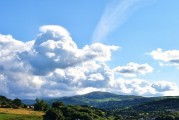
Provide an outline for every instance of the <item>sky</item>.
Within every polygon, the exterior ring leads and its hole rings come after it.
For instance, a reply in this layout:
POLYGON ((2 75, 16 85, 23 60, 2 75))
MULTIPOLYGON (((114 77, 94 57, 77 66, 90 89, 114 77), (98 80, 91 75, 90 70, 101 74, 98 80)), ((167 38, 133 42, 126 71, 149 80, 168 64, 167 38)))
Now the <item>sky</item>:
POLYGON ((179 32, 179 0, 84 0, 78 0, 74 1, 70 0, 18 0, 14 1, 10 0, 0 0, 0 12, 1 16, 0 25, 0 95, 4 95, 11 98, 15 98, 58 97, 85 94, 94 91, 103 91, 123 95, 137 95, 149 97, 154 96, 178 96, 179 94, 179 32))

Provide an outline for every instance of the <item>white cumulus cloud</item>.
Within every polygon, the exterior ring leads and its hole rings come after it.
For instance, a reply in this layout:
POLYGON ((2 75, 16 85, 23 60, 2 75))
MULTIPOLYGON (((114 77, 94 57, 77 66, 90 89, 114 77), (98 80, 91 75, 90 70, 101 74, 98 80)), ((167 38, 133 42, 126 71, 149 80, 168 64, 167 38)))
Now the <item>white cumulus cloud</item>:
POLYGON ((179 50, 166 50, 168 51, 163 50, 160 48, 159 48, 155 50, 150 53, 150 54, 154 60, 156 60, 160 62, 160 65, 167 65, 179 67, 179 50))
POLYGON ((125 79, 121 78, 110 82, 110 87, 109 91, 114 92, 120 94, 132 94, 144 96, 174 96, 179 95, 179 89, 175 83, 166 81, 162 81, 150 82, 146 80, 138 79, 125 79))
POLYGON ((153 68, 149 65, 147 63, 143 64, 141 64, 130 62, 132 63, 129 63, 125 66, 119 66, 115 68, 114 67, 114 71, 118 73, 123 76, 128 77, 136 77, 138 75, 142 75, 140 74, 144 75, 148 73, 149 73, 153 72, 153 68))

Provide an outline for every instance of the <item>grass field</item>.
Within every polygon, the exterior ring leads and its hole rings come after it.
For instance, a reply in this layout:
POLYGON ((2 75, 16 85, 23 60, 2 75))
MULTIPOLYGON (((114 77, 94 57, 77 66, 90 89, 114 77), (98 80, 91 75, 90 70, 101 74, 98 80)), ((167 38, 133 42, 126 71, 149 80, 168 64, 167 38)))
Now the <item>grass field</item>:
POLYGON ((18 109, 4 108, 0 108, 0 120, 41 120, 43 119, 42 116, 43 115, 45 114, 43 112, 39 112, 31 110, 25 109, 18 109))

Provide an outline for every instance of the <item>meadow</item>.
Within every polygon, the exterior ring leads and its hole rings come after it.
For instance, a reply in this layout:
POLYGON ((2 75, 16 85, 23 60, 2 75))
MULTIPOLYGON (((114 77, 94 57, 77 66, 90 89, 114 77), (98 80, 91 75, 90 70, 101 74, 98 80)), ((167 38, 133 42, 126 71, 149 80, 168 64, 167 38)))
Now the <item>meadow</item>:
POLYGON ((40 112, 27 109, 21 109, 5 108, 0 108, 0 120, 43 120, 43 117, 41 117, 45 114, 42 112, 40 112))

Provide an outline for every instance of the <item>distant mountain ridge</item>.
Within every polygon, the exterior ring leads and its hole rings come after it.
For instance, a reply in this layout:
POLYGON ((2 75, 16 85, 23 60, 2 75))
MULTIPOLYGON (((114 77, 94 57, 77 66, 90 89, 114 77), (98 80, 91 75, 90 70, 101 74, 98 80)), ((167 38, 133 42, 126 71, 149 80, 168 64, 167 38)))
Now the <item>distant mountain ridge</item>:
MULTIPOLYGON (((106 108, 109 104, 111 108, 115 105, 112 104, 118 104, 118 106, 124 107, 126 103, 129 105, 133 104, 137 104, 139 102, 135 103, 132 101, 135 99, 140 102, 140 100, 137 100, 145 97, 130 95, 119 95, 112 93, 107 92, 103 92, 97 91, 98 92, 93 92, 86 94, 82 95, 78 95, 69 97, 63 97, 51 99, 45 100, 47 102, 50 104, 51 104, 56 101, 60 101, 66 104, 81 105, 85 105, 92 106, 100 108, 106 109, 106 108)), ((22 101, 27 104, 31 104, 35 103, 35 100, 29 100, 27 99, 22 101)))
MULTIPOLYGON (((172 98, 179 98, 179 97, 146 97, 130 95, 119 95, 107 92, 103 92, 97 91, 98 92, 93 92, 86 94, 82 95, 78 95, 69 97, 63 97, 51 99, 44 100, 50 104, 54 103, 52 102, 60 101, 64 103, 64 104, 81 105, 85 105, 92 106, 103 109, 110 110, 122 109, 126 108, 131 107, 138 109, 141 109, 139 108, 143 106, 141 105, 146 105, 146 106, 151 103, 154 103, 155 106, 155 101, 161 101, 172 98)), ((32 100, 23 100, 24 103, 29 104, 29 103, 31 104, 36 101, 32 100)), ((164 102, 163 104, 165 104, 164 102)))

